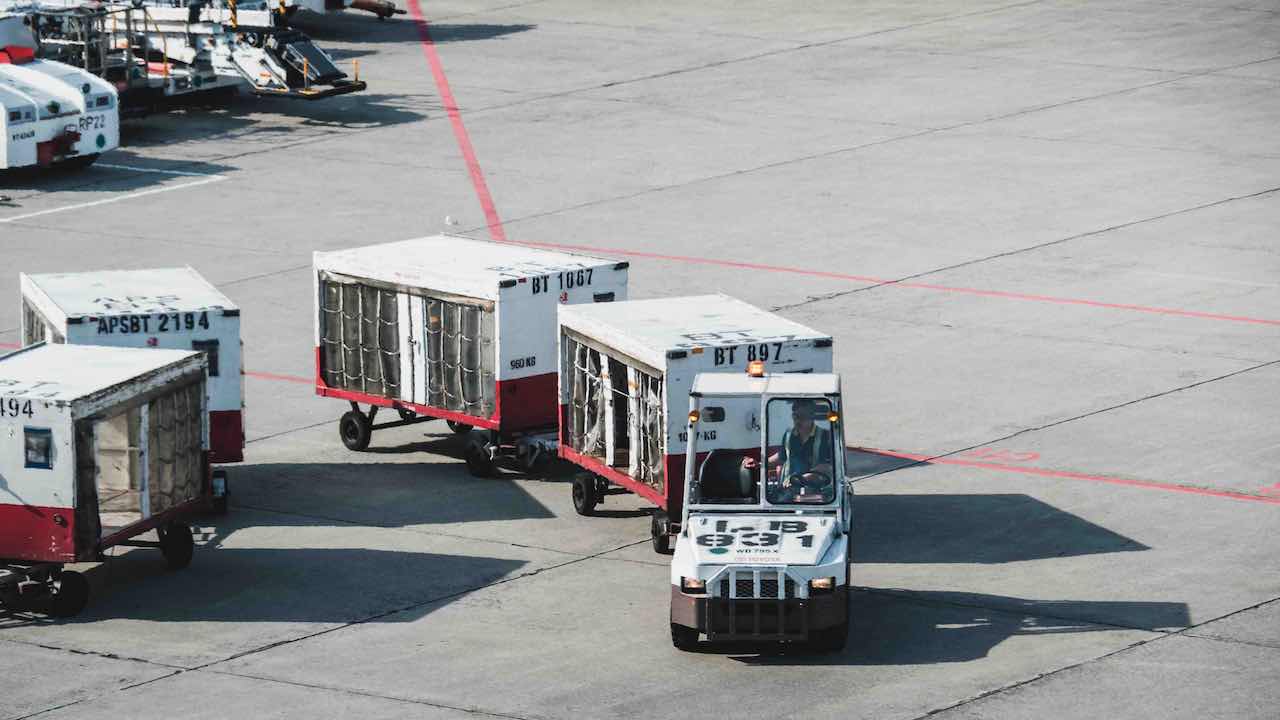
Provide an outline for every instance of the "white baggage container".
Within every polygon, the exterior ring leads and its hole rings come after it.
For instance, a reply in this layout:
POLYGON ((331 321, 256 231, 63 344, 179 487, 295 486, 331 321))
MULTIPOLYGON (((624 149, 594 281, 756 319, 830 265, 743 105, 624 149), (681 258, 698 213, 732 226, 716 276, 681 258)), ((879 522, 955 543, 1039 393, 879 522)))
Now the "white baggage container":
POLYGON ((190 267, 180 268, 20 275, 23 308, 22 329, 24 346, 39 342, 192 350, 208 354, 208 400, 211 462, 218 463, 242 462, 244 446, 242 348, 239 307, 190 267))
POLYGON ((557 306, 602 303, 625 299, 629 263, 443 235, 315 254, 316 394, 348 400, 353 408, 340 421, 340 437, 349 450, 365 450, 373 430, 434 418, 446 419, 457 433, 472 433, 466 455, 469 469, 480 476, 491 473, 497 456, 513 454, 530 470, 553 451, 558 405, 556 385, 557 306), (375 426, 373 422, 378 407, 396 408, 401 420, 375 426), (360 410, 361 403, 371 406, 367 414, 360 410))
MULTIPOLYGON (((657 504, 652 529, 655 548, 664 553, 674 528, 667 518, 679 518, 683 495, 688 397, 697 373, 745 372, 750 362, 759 361, 772 373, 830 373, 833 367, 832 337, 722 294, 622 302, 604 306, 585 305, 560 308, 560 456, 584 468, 572 485, 576 511, 590 515, 610 484, 620 486, 657 504)), ((699 453, 742 446, 759 428, 719 426, 710 418, 700 424, 699 453)))
POLYGON ((54 614, 68 615, 77 613, 87 599, 88 586, 80 576, 60 570, 63 563, 99 560, 106 548, 122 544, 159 546, 172 568, 184 567, 192 559, 192 536, 183 518, 212 504, 204 406, 206 359, 200 352, 42 344, 0 356, 0 550, 0 604, 14 609, 52 594, 54 614), (133 538, 154 528, 160 532, 160 543, 140 543, 133 538))

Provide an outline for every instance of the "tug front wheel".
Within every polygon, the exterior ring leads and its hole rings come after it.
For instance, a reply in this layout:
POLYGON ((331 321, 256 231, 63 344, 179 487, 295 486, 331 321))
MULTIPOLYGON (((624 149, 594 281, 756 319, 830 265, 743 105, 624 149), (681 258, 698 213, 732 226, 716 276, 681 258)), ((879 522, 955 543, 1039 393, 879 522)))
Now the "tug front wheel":
POLYGON ((75 616, 81 612, 87 603, 90 591, 90 587, 86 578, 79 572, 63 570, 60 575, 52 594, 50 611, 53 616, 63 618, 75 616))
POLYGON ((372 429, 372 424, 364 414, 355 410, 346 412, 341 418, 339 424, 340 437, 345 447, 352 451, 362 451, 368 448, 371 439, 372 429))
POLYGON ((692 650, 697 645, 699 634, 697 629, 674 623, 670 623, 672 645, 677 649, 684 651, 692 650))
POLYGON ((577 513, 584 516, 588 516, 592 514, 600 499, 597 489, 596 477, 590 473, 580 473, 573 478, 572 495, 574 507, 577 513))

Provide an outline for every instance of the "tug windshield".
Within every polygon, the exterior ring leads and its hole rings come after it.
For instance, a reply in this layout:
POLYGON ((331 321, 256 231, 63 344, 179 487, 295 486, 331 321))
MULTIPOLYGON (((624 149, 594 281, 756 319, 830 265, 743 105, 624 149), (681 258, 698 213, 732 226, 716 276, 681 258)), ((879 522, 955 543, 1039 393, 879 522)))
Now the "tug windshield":
POLYGON ((835 466, 834 424, 838 421, 829 401, 819 398, 777 398, 769 401, 767 407, 766 450, 768 454, 766 492, 768 503, 776 505, 805 504, 828 504, 835 498, 834 470, 835 466))

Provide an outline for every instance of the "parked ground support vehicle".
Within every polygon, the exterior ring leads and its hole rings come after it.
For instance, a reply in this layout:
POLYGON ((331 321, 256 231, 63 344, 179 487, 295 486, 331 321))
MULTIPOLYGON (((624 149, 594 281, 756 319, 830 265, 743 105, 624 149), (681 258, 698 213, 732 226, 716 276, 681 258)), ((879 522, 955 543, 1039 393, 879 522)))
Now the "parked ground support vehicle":
POLYGON ((224 102, 241 89, 257 95, 312 100, 363 91, 367 84, 359 80, 358 62, 352 64, 353 78, 338 67, 336 62, 301 32, 275 22, 276 15, 266 11, 238 13, 204 3, 181 7, 165 1, 97 3, 86 0, 0 0, 0 7, 20 16, 34 31, 37 56, 80 67, 118 87, 123 113, 136 116, 175 105, 224 102))
MULTIPOLYGON (((210 462, 217 464, 242 462, 245 444, 243 370, 239 307, 190 267, 180 268, 20 275, 23 345, 43 342, 192 350, 206 353, 208 366, 207 401, 210 462)), ((229 491, 226 469, 213 470, 214 509, 219 513, 226 511, 229 491)))
MULTIPOLYGON (((722 294, 632 301, 606 306, 573 306, 560 309, 560 456, 584 469, 573 482, 573 503, 579 514, 591 514, 612 485, 637 494, 658 505, 651 526, 654 551, 668 553, 681 511, 687 437, 683 408, 697 373, 743 371, 751 361, 764 361, 774 372, 797 373, 830 372, 832 368, 832 337, 722 294)), ((712 424, 700 442, 708 452, 726 441, 712 424)))
POLYGON ((35 166, 77 168, 88 167, 103 153, 119 146, 119 113, 116 90, 112 85, 76 67, 36 58, 34 38, 21 17, 0 13, 0 170, 35 166))
POLYGON ((183 568, 192 560, 193 538, 186 517, 211 503, 204 406, 206 361, 201 353, 168 350, 41 344, 0 356, 0 511, 0 606, 23 610, 49 601, 53 615, 69 616, 81 611, 88 597, 88 584, 79 573, 63 570, 63 564, 101 560, 106 549, 119 545, 159 547, 171 569, 183 568), (135 539, 154 528, 158 543, 135 539))
POLYGON ((852 487, 844 475, 845 452, 839 375, 820 373, 798 375, 764 374, 763 364, 754 364, 749 373, 699 374, 690 392, 686 431, 691 439, 685 461, 684 505, 671 568, 671 637, 676 648, 690 649, 704 633, 709 640, 804 641, 819 650, 834 651, 844 648, 849 626, 849 565, 851 561, 852 487))
POLYGON ((374 430, 438 418, 447 420, 455 432, 468 435, 465 459, 470 472, 480 477, 494 473, 496 462, 514 459, 524 471, 536 471, 556 451, 556 309, 561 305, 605 303, 626 298, 628 263, 599 258, 442 235, 334 252, 319 252, 314 255, 316 394, 350 401, 351 410, 339 420, 340 439, 351 450, 365 450, 374 430), (374 425, 379 407, 395 408, 400 420, 374 425))

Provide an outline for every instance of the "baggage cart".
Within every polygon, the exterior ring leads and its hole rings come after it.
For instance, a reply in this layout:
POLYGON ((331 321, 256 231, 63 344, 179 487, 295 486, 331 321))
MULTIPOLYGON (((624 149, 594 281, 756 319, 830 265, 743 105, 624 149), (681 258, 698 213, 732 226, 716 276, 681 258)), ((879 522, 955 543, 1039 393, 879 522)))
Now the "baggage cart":
POLYGON ((332 252, 317 252, 314 257, 316 394, 346 400, 352 407, 338 422, 341 440, 350 450, 366 450, 373 431, 437 418, 446 420, 455 432, 468 436, 464 455, 469 472, 478 476, 492 475, 498 461, 515 460, 527 472, 537 471, 555 452, 557 419, 556 314, 557 306, 604 303, 625 299, 629 263, 443 235, 332 252), (375 425, 378 408, 394 408, 400 419, 375 425))
MULTIPOLYGON (((190 267, 176 268, 21 275, 23 345, 41 342, 191 350, 206 353, 208 366, 209 454, 212 464, 241 463, 245 445, 243 372, 240 309, 226 296, 190 267)), ((215 511, 225 513, 230 487, 225 468, 214 471, 215 511)))
MULTIPOLYGON (((750 362, 761 362, 772 373, 826 373, 832 370, 832 337, 725 295, 708 295, 622 302, 607 306, 577 306, 560 308, 560 456, 583 469, 573 480, 573 502, 578 513, 588 516, 613 488, 635 493, 657 505, 650 528, 655 552, 669 553, 671 535, 679 531, 687 441, 686 412, 691 387, 697 373, 745 372, 750 362)), ((714 417, 699 425, 699 454, 706 454, 730 442, 741 427, 717 429, 714 417)))
POLYGON ((106 549, 120 545, 159 547, 171 569, 186 567, 193 555, 193 539, 185 518, 211 504, 205 406, 206 359, 200 352, 40 344, 0 357, 0 546, 0 604, 11 609, 29 609, 47 603, 56 616, 76 615, 88 599, 88 584, 79 573, 62 569, 64 564, 102 560, 106 549), (159 542, 140 541, 137 536, 156 529, 159 542))

